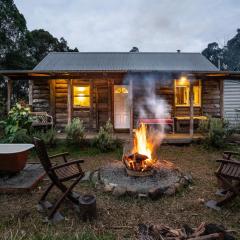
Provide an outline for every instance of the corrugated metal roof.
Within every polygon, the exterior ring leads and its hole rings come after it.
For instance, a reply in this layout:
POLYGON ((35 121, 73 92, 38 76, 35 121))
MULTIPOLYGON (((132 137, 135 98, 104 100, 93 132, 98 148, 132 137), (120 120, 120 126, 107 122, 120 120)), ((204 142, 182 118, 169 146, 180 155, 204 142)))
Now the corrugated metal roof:
POLYGON ((139 52, 137 53, 125 52, 59 52, 52 52, 47 55, 33 70, 46 70, 50 71, 54 70, 79 71, 217 71, 218 69, 203 56, 199 53, 177 53, 155 52, 139 52))

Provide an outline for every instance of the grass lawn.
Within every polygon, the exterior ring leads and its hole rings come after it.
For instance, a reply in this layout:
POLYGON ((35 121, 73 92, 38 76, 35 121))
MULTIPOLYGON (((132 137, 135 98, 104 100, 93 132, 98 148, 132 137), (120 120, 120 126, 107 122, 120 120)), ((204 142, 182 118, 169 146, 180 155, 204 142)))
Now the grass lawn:
MULTIPOLYGON (((118 199, 108 194, 103 192, 101 188, 96 188, 90 184, 82 183, 77 186, 74 190, 83 193, 90 193, 96 195, 97 199, 98 213, 98 219, 91 223, 84 223, 79 220, 77 215, 71 208, 67 202, 61 206, 61 211, 67 219, 55 225, 47 225, 42 222, 43 218, 36 210, 37 201, 49 181, 46 179, 40 183, 39 187, 30 193, 9 195, 5 194, 0 194, 0 237, 3 239, 32 239, 37 240, 64 239, 68 240, 78 239, 95 240, 130 239, 134 239, 136 227, 138 223, 162 223, 167 224, 173 227, 178 227, 185 223, 196 226, 203 222, 223 224, 229 229, 233 229, 240 232, 240 203, 239 198, 222 211, 218 212, 205 208, 202 201, 217 198, 214 194, 217 186, 214 172, 217 166, 215 160, 221 157, 221 151, 206 151, 200 145, 180 146, 170 146, 166 145, 160 147, 159 154, 160 159, 164 159, 172 161, 184 172, 191 172, 193 179, 193 184, 177 195, 172 197, 164 197, 157 201, 134 199, 127 197, 118 199)), ((65 144, 61 144, 54 149, 49 150, 50 153, 54 153, 68 150, 73 158, 82 158, 86 160, 82 166, 85 171, 97 169, 110 161, 121 158, 121 150, 104 154, 93 148, 68 148, 65 144)), ((55 199, 58 193, 51 195, 52 201, 55 199)), ((31 160, 37 160, 37 158, 33 155, 31 160)), ((240 240, 240 233, 238 235, 240 240)))

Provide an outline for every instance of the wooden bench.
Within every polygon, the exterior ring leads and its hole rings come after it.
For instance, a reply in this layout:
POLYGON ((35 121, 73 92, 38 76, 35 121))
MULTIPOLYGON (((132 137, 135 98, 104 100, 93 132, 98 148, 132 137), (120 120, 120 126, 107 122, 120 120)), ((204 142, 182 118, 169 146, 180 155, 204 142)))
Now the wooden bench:
MULTIPOLYGON (((179 131, 180 127, 180 122, 186 121, 190 121, 190 116, 176 116, 175 118, 176 130, 179 131)), ((194 115, 193 120, 204 121, 208 120, 208 117, 204 116, 195 116, 194 115)))
POLYGON ((33 120, 32 125, 32 127, 48 127, 48 126, 52 127, 53 125, 53 117, 46 112, 31 112, 30 114, 33 120))
POLYGON ((168 126, 170 125, 172 129, 172 133, 176 132, 175 131, 174 124, 174 119, 172 118, 142 118, 138 120, 138 125, 142 123, 146 124, 147 125, 168 125, 168 126))

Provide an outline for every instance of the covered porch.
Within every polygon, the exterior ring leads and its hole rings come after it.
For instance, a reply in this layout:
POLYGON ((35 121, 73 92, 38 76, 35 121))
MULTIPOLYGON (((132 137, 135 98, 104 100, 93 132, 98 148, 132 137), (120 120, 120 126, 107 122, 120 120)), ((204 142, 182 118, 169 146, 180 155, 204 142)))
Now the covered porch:
MULTIPOLYGON (((53 116, 55 126, 64 128, 66 124, 70 123, 72 118, 77 117, 85 121, 93 132, 89 132, 88 137, 93 137, 96 130, 110 118, 113 124, 115 120, 114 87, 120 85, 127 84, 129 92, 132 95, 129 112, 129 127, 125 133, 116 130, 115 134, 121 139, 128 139, 132 137, 132 133, 139 117, 136 113, 136 104, 142 104, 142 100, 141 83, 139 86, 137 81, 131 80, 125 81, 125 77, 130 72, 99 72, 63 71, 2 71, 1 74, 7 79, 8 85, 8 92, 7 109, 9 110, 11 106, 12 84, 16 80, 29 80, 29 105, 33 107, 33 111, 46 111, 53 116), (81 108, 74 106, 74 85, 79 86, 84 85, 89 86, 88 94, 89 107, 81 108)), ((240 76, 235 73, 223 72, 194 72, 188 73, 176 71, 171 73, 162 71, 157 73, 164 77, 159 79, 158 85, 161 87, 156 88, 156 93, 164 98, 166 98, 171 107, 171 118, 177 121, 185 121, 187 128, 185 132, 181 133, 177 131, 166 135, 164 142, 169 143, 188 143, 192 141, 197 141, 203 137, 194 131, 194 125, 201 116, 214 116, 223 117, 223 110, 222 105, 223 97, 222 81, 227 78, 235 78, 240 76), (183 75, 188 79, 188 85, 186 86, 188 103, 181 107, 182 99, 179 100, 179 106, 176 105, 176 91, 178 86, 175 85, 175 79, 179 79, 183 75), (201 79, 201 89, 198 90, 200 107, 195 105, 194 91, 196 91, 196 79, 201 79), (166 85, 166 76, 170 77, 169 78, 166 85)), ((179 93, 182 92, 183 87, 179 86, 179 93)), ((144 73, 134 73, 137 74, 146 74, 144 73)), ((61 133, 58 138, 61 138, 61 133)))

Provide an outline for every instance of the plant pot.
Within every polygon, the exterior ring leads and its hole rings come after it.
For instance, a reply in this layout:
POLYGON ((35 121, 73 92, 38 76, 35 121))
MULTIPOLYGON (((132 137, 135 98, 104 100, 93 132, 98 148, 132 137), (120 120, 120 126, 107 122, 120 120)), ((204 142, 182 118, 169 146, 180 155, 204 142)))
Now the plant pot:
POLYGON ((31 144, 0 144, 0 172, 5 172, 14 173, 19 172, 25 168, 26 164, 29 150, 35 146, 31 144))

